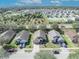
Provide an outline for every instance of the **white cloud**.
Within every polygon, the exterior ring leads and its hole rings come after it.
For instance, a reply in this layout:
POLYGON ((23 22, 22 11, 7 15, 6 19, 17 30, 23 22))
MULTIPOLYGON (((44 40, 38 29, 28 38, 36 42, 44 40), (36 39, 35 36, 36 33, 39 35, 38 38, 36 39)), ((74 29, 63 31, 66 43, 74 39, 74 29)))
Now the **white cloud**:
POLYGON ((37 3, 42 3, 42 0, 31 0, 32 2, 37 3))
POLYGON ((41 4, 42 2, 42 0, 17 0, 19 1, 15 4, 18 5, 29 5, 35 3, 41 4))
POLYGON ((60 1, 56 0, 54 1, 52 0, 49 2, 54 3, 60 3, 60 1))
POLYGON ((19 6, 23 6, 25 4, 19 3, 15 3, 15 5, 19 6))
POLYGON ((21 3, 42 3, 42 0, 17 0, 21 3))
POLYGON ((57 0, 51 0, 50 3, 54 4, 52 5, 60 6, 61 5, 61 1, 57 0))
POLYGON ((19 3, 32 3, 32 1, 30 0, 19 0, 19 3))

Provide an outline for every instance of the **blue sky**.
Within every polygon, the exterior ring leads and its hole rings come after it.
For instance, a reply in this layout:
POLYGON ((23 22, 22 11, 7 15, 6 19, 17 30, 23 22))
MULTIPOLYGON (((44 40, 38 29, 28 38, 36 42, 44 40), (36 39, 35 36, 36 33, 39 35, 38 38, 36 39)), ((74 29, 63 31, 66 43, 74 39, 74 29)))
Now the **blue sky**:
POLYGON ((0 0, 0 7, 5 7, 18 6, 39 6, 37 5, 42 6, 79 6, 79 0, 0 0))

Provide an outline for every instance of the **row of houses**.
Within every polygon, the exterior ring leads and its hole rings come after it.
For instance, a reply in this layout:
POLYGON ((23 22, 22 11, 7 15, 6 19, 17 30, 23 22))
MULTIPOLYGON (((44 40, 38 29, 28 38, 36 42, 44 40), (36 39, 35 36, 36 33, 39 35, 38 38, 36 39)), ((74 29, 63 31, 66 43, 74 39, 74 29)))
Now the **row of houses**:
POLYGON ((27 13, 35 14, 35 13, 39 13, 39 12, 45 15, 48 17, 48 19, 50 21, 52 20, 52 21, 62 21, 62 22, 70 22, 70 21, 75 21, 77 19, 78 20, 79 19, 79 15, 78 14, 79 13, 79 10, 76 10, 76 9, 30 9, 31 10, 28 9, 21 12, 27 11, 27 12, 25 12, 27 14, 27 13), (78 16, 78 17, 77 17, 78 16))
POLYGON ((67 9, 69 8, 65 9, 58 9, 60 8, 56 9, 52 8, 54 9, 27 9, 15 12, 13 11, 8 11, 4 13, 5 17, 9 17, 18 15, 22 15, 30 13, 32 14, 39 13, 39 12, 48 16, 48 18, 75 18, 77 14, 78 15, 79 14, 79 10, 77 9, 67 9))
MULTIPOLYGON (((60 44, 61 47, 67 47, 67 45, 65 43, 63 38, 60 34, 60 33, 54 30, 52 30, 47 33, 43 32, 45 31, 39 30, 35 32, 34 32, 32 36, 34 38, 32 39, 34 44, 40 44, 38 45, 43 44, 45 44, 49 41, 52 43, 56 44, 60 44), (48 41, 48 39, 49 39, 49 40, 48 41)), ((30 34, 31 35, 29 31, 24 30, 16 34, 13 30, 9 30, 7 31, 6 31, 0 35, 0 41, 4 41, 5 44, 8 43, 13 39, 15 40, 17 44, 18 45, 22 48, 24 48, 28 42, 30 38, 30 34), (15 38, 13 38, 13 37, 14 37, 15 38)))
MULTIPOLYGON (((33 14, 39 12, 44 14, 48 16, 49 19, 49 17, 52 18, 64 18, 62 17, 67 18, 72 18, 73 17, 74 19, 75 15, 77 15, 79 12, 79 10, 75 9, 56 9, 52 8, 54 9, 27 9, 27 12, 24 13, 29 13, 33 14)), ((26 11, 25 9, 24 11, 26 11)), ((22 12, 23 12, 23 11, 22 10, 22 12)))

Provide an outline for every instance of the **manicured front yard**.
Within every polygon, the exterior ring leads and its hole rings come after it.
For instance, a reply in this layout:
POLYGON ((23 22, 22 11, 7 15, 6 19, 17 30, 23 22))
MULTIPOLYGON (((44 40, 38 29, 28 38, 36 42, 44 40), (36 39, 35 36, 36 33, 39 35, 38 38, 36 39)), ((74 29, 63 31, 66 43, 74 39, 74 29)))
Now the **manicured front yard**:
POLYGON ((48 44, 41 45, 40 48, 59 48, 61 47, 57 44, 52 43, 52 41, 51 41, 49 36, 47 36, 49 42, 46 43, 48 44))
POLYGON ((60 48, 60 46, 56 44, 51 43, 53 42, 48 42, 48 43, 44 45, 40 45, 40 48, 60 48))

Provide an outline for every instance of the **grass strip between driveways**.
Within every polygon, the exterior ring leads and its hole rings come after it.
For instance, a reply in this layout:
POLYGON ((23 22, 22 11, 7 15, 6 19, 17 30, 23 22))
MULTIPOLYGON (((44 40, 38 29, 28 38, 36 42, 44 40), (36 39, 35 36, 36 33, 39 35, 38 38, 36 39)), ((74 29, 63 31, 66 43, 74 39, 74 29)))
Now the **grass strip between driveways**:
POLYGON ((68 48, 75 48, 75 47, 71 39, 66 35, 62 35, 64 39, 68 45, 68 48))

